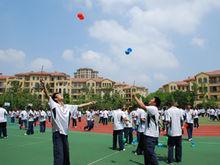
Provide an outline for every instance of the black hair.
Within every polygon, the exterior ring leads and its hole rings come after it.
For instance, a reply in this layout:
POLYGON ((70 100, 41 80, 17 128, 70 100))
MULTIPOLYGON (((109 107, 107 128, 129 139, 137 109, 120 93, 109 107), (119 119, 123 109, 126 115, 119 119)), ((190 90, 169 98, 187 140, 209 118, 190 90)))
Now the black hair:
POLYGON ((159 97, 154 97, 155 101, 157 107, 159 107, 161 103, 161 101, 159 97))
POLYGON ((55 101, 56 98, 56 95, 60 93, 55 92, 57 93, 53 93, 53 95, 51 97, 53 100, 54 101, 57 103, 58 103, 56 99, 55 101))

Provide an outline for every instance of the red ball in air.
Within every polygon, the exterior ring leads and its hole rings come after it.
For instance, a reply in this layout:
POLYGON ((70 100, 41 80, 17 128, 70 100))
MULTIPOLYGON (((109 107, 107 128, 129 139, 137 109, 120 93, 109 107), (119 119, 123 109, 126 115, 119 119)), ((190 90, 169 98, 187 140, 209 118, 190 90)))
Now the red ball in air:
POLYGON ((80 13, 77 13, 77 18, 82 21, 83 20, 85 19, 85 16, 82 12, 78 12, 80 13))

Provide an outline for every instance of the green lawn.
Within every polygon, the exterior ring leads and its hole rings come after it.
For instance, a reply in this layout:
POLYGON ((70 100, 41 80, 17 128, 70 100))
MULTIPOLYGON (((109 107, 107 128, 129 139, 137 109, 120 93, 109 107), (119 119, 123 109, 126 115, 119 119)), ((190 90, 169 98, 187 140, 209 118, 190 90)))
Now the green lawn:
POLYGON ((220 121, 215 120, 215 121, 210 120, 208 117, 200 117, 199 120, 199 124, 204 125, 220 125, 220 121))
MULTIPOLYGON (((85 133, 75 132, 70 132, 69 135, 71 162, 72 165, 117 165, 143 165, 143 156, 135 156, 132 152, 137 147, 134 145, 130 145, 126 146, 126 151, 120 152, 111 150, 110 148, 112 144, 112 135, 108 134, 85 133)), ((35 134, 31 136, 25 136, 23 131, 18 130, 17 126, 9 125, 8 132, 8 139, 0 139, 0 164, 3 165, 52 165, 53 157, 52 152, 52 148, 51 131, 49 128, 46 133, 42 135, 38 132, 38 127, 35 134)), ((218 164, 218 160, 220 152, 219 150, 220 146, 220 137, 195 137, 196 146, 192 148, 190 143, 186 141, 183 141, 183 161, 180 165, 211 165, 218 164)), ((156 151, 158 155, 159 159, 161 165, 165 165, 166 158, 167 148, 157 148, 156 151)), ((165 144, 166 139, 161 136, 160 141, 165 144)))

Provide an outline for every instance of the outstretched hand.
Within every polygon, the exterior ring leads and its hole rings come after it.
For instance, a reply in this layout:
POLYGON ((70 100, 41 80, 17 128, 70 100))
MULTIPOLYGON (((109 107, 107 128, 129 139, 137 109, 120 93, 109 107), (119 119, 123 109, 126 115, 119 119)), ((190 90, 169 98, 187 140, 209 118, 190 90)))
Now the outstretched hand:
POLYGON ((40 83, 43 88, 45 85, 45 83, 43 79, 40 79, 40 83))

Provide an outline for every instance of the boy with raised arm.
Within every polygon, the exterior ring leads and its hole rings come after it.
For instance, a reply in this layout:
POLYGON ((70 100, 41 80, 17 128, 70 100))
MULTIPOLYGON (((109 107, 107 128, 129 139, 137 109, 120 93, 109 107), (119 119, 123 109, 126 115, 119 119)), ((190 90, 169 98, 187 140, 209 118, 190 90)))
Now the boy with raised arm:
POLYGON ((68 128, 69 126, 70 114, 78 110, 76 109, 94 104, 95 104, 95 102, 91 102, 79 105, 72 105, 64 104, 63 102, 63 98, 59 93, 55 93, 50 97, 45 86, 44 80, 40 80, 44 92, 49 101, 49 105, 52 112, 52 122, 53 142, 53 147, 54 161, 54 165, 70 165, 69 151, 68 136, 68 128))

